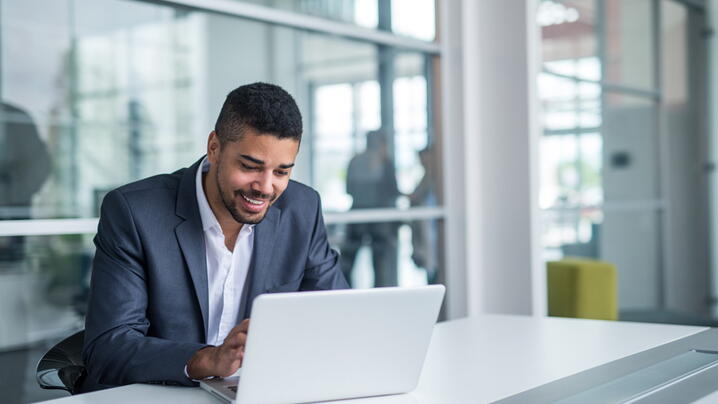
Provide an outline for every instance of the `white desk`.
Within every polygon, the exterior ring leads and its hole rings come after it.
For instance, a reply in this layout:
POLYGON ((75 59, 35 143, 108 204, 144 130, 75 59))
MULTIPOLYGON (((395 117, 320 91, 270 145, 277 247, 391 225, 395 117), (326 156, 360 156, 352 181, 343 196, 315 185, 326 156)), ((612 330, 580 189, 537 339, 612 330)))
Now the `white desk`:
MULTIPOLYGON (((700 327, 552 318, 539 318, 520 316, 487 315, 442 323, 436 326, 418 388, 410 394, 340 401, 353 404, 410 403, 479 403, 495 401, 567 376, 707 330, 700 327)), ((137 384, 46 402, 59 404, 102 403, 169 403, 173 404, 194 403, 217 404, 217 400, 199 388, 170 387, 137 384)))

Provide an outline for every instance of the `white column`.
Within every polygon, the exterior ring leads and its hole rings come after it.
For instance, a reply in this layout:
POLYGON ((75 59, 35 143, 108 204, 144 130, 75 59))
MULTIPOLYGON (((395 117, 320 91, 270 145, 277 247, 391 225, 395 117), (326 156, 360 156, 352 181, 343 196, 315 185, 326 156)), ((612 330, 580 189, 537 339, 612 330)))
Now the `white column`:
POLYGON ((465 216, 466 208, 465 169, 466 163, 463 157, 464 139, 463 85, 462 32, 462 1, 437 1, 440 7, 439 38, 442 48, 440 63, 441 107, 437 112, 437 117, 441 123, 442 136, 440 137, 442 146, 444 204, 446 208, 445 233, 445 264, 447 293, 446 310, 448 319, 465 317, 468 313, 467 259, 466 221, 465 216))
MULTIPOLYGON (((454 301, 466 292, 467 314, 489 313, 546 314, 545 270, 540 259, 538 195, 538 141, 536 80, 538 71, 538 27, 535 19, 537 0, 465 0, 444 6, 444 25, 461 25, 461 35, 451 36, 452 26, 443 28, 444 61, 442 78, 445 90, 444 100, 445 178, 449 216, 447 220, 447 279, 454 301), (452 53, 458 41, 461 51, 460 58, 452 53), (457 72, 461 73, 461 84, 457 87, 457 72), (462 118, 457 111, 448 108, 461 108, 462 118), (465 273, 463 280, 457 272, 461 270, 465 273), (465 291, 456 291, 464 285, 465 291)), ((449 311, 450 316, 460 311, 449 311)))

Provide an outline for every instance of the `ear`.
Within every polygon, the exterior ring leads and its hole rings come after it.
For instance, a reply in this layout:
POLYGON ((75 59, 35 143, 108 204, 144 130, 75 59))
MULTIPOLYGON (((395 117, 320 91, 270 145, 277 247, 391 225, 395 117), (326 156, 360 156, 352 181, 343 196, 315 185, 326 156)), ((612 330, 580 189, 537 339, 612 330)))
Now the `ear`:
POLYGON ((207 153, 208 159, 211 164, 216 164, 219 160, 219 156, 221 152, 221 145, 220 140, 217 135, 215 131, 212 131, 209 135, 208 139, 207 148, 207 153))

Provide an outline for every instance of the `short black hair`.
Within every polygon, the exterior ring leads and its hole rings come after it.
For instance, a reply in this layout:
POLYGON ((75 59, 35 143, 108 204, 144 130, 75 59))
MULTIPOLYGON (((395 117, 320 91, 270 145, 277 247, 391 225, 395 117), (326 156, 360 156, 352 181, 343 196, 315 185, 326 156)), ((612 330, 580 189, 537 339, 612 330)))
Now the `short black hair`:
POLYGON ((302 119, 301 114, 292 96, 279 86, 261 82, 241 86, 230 92, 227 96, 215 125, 215 131, 221 144, 239 140, 245 131, 249 127, 262 134, 270 134, 281 139, 290 138, 301 142, 302 130, 302 119))

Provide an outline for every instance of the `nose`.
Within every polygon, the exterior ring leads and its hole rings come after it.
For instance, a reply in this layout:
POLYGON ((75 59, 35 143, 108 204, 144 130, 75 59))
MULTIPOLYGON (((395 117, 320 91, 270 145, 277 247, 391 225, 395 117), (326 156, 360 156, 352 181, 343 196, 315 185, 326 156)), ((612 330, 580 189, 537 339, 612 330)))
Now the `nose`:
POLYGON ((263 198, 270 198, 273 193, 272 172, 264 172, 260 173, 258 177, 254 183, 253 190, 261 194, 263 198))

